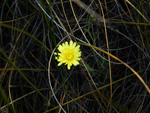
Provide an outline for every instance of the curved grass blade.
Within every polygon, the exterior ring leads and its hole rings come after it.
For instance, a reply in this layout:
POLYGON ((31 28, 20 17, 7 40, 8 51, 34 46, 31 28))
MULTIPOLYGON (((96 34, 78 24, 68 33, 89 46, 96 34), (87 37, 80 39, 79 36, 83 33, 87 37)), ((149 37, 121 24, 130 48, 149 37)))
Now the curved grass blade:
POLYGON ((150 95, 150 90, 148 86, 138 73, 131 67, 126 63, 122 61, 122 60, 111 54, 99 48, 92 45, 82 43, 78 43, 78 44, 90 47, 100 51, 110 56, 116 60, 123 64, 133 72, 143 84, 147 90, 150 95))
MULTIPOLYGON (((136 74, 132 74, 127 76, 126 76, 120 79, 115 81, 110 84, 108 84, 104 86, 100 87, 96 90, 94 90, 85 94, 82 95, 78 97, 67 102, 61 105, 63 106, 75 101, 84 97, 93 93, 97 92, 97 91, 105 88, 111 86, 109 85, 117 83, 132 76, 136 74)), ((42 113, 47 113, 52 111, 60 107, 61 106, 57 106, 53 108, 42 113)))
POLYGON ((33 36, 29 33, 25 31, 19 29, 15 27, 11 26, 7 24, 2 24, 4 23, 0 22, 0 25, 4 27, 12 29, 20 32, 30 37, 36 42, 41 45, 50 53, 51 53, 50 49, 49 49, 40 41, 35 37, 33 36))
POLYGON ((47 102, 49 100, 35 87, 28 79, 22 72, 21 70, 17 68, 17 66, 13 63, 2 49, 0 46, 0 53, 6 58, 8 63, 12 66, 13 66, 16 71, 24 78, 26 82, 28 82, 35 91, 42 97, 43 97, 43 100, 44 98, 47 102))

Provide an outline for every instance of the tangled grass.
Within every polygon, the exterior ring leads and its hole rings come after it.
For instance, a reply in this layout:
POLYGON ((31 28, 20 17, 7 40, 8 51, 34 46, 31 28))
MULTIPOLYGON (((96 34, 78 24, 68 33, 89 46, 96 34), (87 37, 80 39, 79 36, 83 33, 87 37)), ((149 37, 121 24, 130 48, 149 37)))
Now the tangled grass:
POLYGON ((150 24, 150 1, 128 0, 121 1, 117 0, 46 0, 1 0, 0 3, 0 112, 5 113, 51 113, 49 112, 58 113, 117 113, 148 113, 150 106, 150 92, 149 88, 150 84, 149 72, 150 70, 150 32, 149 28, 150 24), (80 64, 72 67, 69 71, 65 65, 58 66, 54 53, 57 51, 57 48, 61 43, 72 40, 79 45, 82 52, 80 64))

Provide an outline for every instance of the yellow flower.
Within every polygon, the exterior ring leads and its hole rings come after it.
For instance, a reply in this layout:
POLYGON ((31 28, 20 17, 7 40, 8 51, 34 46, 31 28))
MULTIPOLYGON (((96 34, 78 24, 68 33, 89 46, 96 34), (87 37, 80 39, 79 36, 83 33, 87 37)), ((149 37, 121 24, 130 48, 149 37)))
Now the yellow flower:
POLYGON ((58 66, 63 65, 61 64, 65 63, 65 66, 66 64, 69 71, 73 63, 74 67, 75 66, 79 64, 78 60, 79 61, 81 56, 80 45, 76 45, 76 43, 72 41, 70 41, 68 45, 68 42, 62 43, 62 45, 60 45, 59 44, 58 49, 60 53, 56 53, 54 54, 59 56, 56 56, 56 60, 59 62, 58 66))

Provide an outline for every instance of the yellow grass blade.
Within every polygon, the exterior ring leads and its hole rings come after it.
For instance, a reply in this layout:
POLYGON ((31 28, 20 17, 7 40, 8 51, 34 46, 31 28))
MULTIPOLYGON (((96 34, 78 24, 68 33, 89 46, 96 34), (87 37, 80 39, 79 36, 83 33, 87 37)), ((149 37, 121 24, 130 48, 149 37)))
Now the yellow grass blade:
POLYGON ((134 6, 130 1, 126 0, 126 2, 136 10, 145 20, 147 22, 148 22, 147 18, 134 6))
POLYGON ((137 72, 131 67, 126 63, 121 60, 115 56, 99 48, 92 45, 82 43, 78 43, 78 44, 88 46, 95 49, 100 51, 110 56, 116 60, 123 64, 131 70, 138 78, 143 84, 147 90, 150 95, 150 90, 146 83, 145 82, 137 72))

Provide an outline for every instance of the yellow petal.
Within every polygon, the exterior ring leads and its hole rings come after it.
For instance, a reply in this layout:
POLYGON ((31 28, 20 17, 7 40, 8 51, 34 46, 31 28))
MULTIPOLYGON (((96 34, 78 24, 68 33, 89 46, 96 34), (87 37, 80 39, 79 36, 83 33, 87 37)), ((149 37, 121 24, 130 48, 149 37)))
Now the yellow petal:
POLYGON ((58 66, 62 65, 62 63, 61 61, 58 65, 58 66))
POLYGON ((77 64, 78 66, 79 62, 81 56, 80 45, 76 45, 76 43, 71 40, 69 43, 67 42, 62 43, 62 45, 60 45, 59 44, 58 49, 60 53, 55 54, 57 55, 56 59, 59 63, 58 66, 62 65, 63 64, 67 65, 67 69, 70 70, 72 65, 76 66, 77 64))
POLYGON ((59 44, 58 49, 60 52, 64 49, 62 45, 60 45, 59 44))
POLYGON ((69 64, 68 63, 67 67, 69 71, 71 66, 69 64))
POLYGON ((73 46, 73 41, 71 39, 70 44, 70 46, 73 46))
POLYGON ((73 63, 76 67, 79 63, 79 62, 75 60, 73 63))

